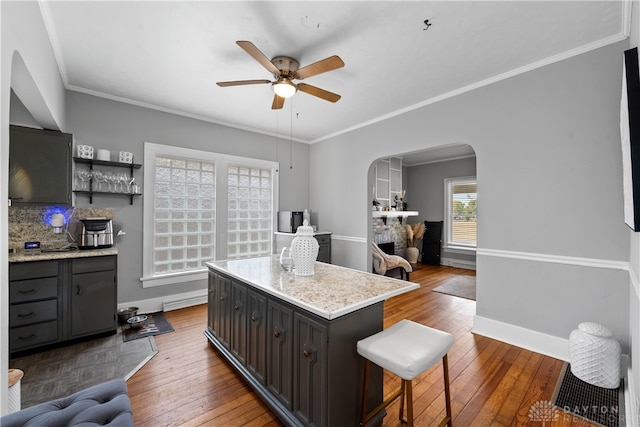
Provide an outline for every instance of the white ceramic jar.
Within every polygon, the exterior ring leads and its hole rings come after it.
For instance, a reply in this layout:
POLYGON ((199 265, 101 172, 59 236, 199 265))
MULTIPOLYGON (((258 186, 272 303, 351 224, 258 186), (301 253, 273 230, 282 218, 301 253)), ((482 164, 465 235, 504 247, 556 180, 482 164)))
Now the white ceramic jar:
POLYGON ((619 343, 612 336, 612 331, 602 325, 592 322, 579 323, 578 329, 573 330, 570 335, 570 358, 571 372, 580 379, 592 385, 610 389, 618 389, 620 382, 620 370, 621 348, 619 343))
POLYGON ((319 245, 314 236, 313 228, 309 225, 307 220, 303 221, 303 225, 298 227, 295 238, 293 240, 291 246, 291 257, 295 266, 294 271, 295 275, 302 276, 310 276, 314 274, 314 266, 318 255, 319 245))

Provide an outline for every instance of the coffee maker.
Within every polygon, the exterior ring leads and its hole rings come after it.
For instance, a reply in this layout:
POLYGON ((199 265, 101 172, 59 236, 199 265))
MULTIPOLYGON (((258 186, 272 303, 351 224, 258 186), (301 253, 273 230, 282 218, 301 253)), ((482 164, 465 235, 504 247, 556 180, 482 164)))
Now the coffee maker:
POLYGON ((108 248, 113 246, 113 231, 112 220, 106 219, 85 219, 80 221, 81 223, 78 244, 79 249, 91 249, 108 248))

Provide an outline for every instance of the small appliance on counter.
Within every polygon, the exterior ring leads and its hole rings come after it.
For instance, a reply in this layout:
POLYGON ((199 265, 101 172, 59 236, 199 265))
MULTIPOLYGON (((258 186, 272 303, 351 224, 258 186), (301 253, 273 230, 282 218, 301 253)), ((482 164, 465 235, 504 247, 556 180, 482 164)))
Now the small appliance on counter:
POLYGON ((94 219, 81 220, 78 244, 79 249, 91 249, 108 248, 113 246, 113 231, 112 220, 106 219, 94 219))
POLYGON ((281 232, 292 233, 296 233, 298 227, 303 225, 304 215, 304 211, 278 211, 278 231, 281 232))

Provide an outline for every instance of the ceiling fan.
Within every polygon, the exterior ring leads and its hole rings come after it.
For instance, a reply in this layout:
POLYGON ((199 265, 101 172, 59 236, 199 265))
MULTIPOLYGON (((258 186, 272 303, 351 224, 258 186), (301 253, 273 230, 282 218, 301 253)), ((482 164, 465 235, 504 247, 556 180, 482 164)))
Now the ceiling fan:
POLYGON ((272 109, 282 109, 285 99, 295 94, 298 90, 331 102, 337 102, 342 96, 317 87, 303 83, 294 83, 293 80, 301 80, 309 77, 340 68, 345 65, 341 58, 335 55, 306 66, 299 68, 299 62, 293 58, 285 56, 277 56, 270 60, 252 43, 248 41, 237 41, 236 43, 264 67, 273 74, 275 81, 267 80, 249 80, 217 82, 218 86, 222 87, 257 84, 271 84, 275 94, 272 105, 272 109))

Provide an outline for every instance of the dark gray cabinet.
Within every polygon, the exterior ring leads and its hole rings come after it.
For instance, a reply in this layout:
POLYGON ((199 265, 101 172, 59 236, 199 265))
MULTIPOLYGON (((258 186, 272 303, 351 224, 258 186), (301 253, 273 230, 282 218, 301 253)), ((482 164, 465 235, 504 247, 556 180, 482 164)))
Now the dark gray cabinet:
POLYGON ((306 424, 315 426, 328 425, 327 412, 328 399, 327 378, 328 380, 327 347, 328 339, 326 326, 298 312, 294 316, 294 350, 293 363, 294 404, 293 408, 295 415, 306 424))
POLYGON ((331 234, 321 234, 319 235, 315 235, 315 237, 318 242, 319 246, 319 250, 317 258, 319 262, 331 263, 331 234))
POLYGON ((9 264, 9 314, 10 353, 26 350, 33 350, 43 346, 100 333, 115 332, 117 325, 116 311, 117 299, 117 256, 103 256, 97 257, 16 263, 9 264))
POLYGON ((246 363, 248 371, 262 384, 265 385, 267 377, 267 345, 267 301, 266 296, 252 291, 248 291, 247 298, 247 307, 249 316, 249 320, 247 342, 247 358, 246 363))
POLYGON ((67 133, 16 126, 11 125, 10 130, 9 159, 9 198, 13 204, 36 205, 70 205, 72 201, 71 196, 71 161, 72 135, 67 133))
MULTIPOLYGON (((325 319, 294 305, 237 278, 220 272, 209 271, 208 325, 205 335, 211 343, 285 424, 291 426, 326 426, 359 425, 363 361, 357 354, 355 346, 357 341, 382 330, 382 302, 373 305, 331 320, 325 319)), ((375 408, 382 400, 382 370, 372 366, 368 403, 375 408)))
POLYGON ((39 261, 27 263, 10 264, 9 273, 9 344, 10 352, 27 349, 58 342, 62 336, 62 323, 60 314, 63 306, 63 281, 59 271, 59 261, 39 261))
POLYGON ((292 369, 293 365, 293 310, 275 300, 268 300, 268 325, 269 327, 267 371, 268 375, 267 380, 267 386, 270 392, 288 409, 292 410, 293 380, 293 373, 292 369))
POLYGON ((96 258, 84 258, 70 260, 71 268, 71 277, 69 303, 70 329, 70 337, 75 338, 113 330, 117 327, 116 318, 117 293, 116 284, 117 279, 116 272, 116 257, 98 257, 96 258))

